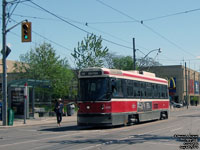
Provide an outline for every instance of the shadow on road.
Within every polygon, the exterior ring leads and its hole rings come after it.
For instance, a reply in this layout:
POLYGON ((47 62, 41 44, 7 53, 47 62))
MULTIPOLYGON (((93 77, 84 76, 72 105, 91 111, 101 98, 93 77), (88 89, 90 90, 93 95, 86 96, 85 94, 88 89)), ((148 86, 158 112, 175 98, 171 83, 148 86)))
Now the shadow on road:
POLYGON ((199 118, 200 116, 200 115, 182 115, 184 116, 179 116, 177 117, 184 118, 182 117, 187 118, 199 118))
MULTIPOLYGON (((126 138, 116 139, 107 139, 103 138, 95 139, 82 139, 84 140, 78 139, 77 141, 77 138, 73 140, 67 140, 53 141, 49 141, 49 143, 66 144, 96 144, 94 145, 100 144, 104 145, 119 144, 139 144, 147 142, 152 142, 156 143, 157 142, 168 143, 174 141, 178 141, 174 138, 169 136, 160 136, 148 134, 144 134, 146 135, 132 135, 126 138)), ((78 137, 81 138, 85 138, 83 137, 78 137)))
MULTIPOLYGON (((54 127, 50 127, 52 128, 46 127, 45 129, 41 129, 38 131, 42 131, 57 132, 71 131, 84 130, 106 130, 118 128, 124 128, 124 125, 110 126, 83 126, 71 125, 73 126, 68 126, 54 127)), ((133 126, 137 125, 142 124, 153 122, 157 121, 155 120, 150 120, 152 121, 147 121, 138 123, 138 124, 132 124, 127 126, 131 126, 133 125, 133 126)))

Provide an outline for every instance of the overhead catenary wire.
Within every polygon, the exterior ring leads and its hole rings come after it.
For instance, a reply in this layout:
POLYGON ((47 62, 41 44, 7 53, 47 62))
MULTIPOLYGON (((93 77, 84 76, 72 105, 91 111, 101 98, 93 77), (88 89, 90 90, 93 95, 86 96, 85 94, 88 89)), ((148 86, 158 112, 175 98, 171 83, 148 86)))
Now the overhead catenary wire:
MULTIPOLYGON (((111 37, 121 41, 125 42, 129 44, 133 44, 129 42, 124 40, 109 33, 107 33, 98 29, 95 28, 90 25, 89 28, 90 28, 99 32, 103 32, 101 33, 106 34, 110 36, 111 36, 111 37)), ((25 17, 34 18, 32 19, 51 20, 56 20, 54 19, 48 18, 44 18, 32 16, 28 16, 17 14, 13 14, 16 16, 25 17)), ((70 19, 62 16, 58 16, 69 20, 71 21, 69 22, 72 22, 80 24, 85 26, 86 25, 88 27, 88 23, 82 22, 76 20, 70 19)), ((101 39, 103 40, 116 45, 127 48, 128 49, 132 49, 132 47, 130 47, 114 42, 110 40, 108 40, 104 38, 101 39)), ((31 5, 29 5, 25 3, 22 4, 38 10, 43 11, 44 11, 44 10, 40 8, 34 7, 31 5)), ((148 50, 149 49, 145 48, 144 47, 137 44, 140 48, 148 50)), ((143 54, 144 55, 145 55, 144 52, 140 51, 142 50, 137 49, 137 51, 143 54)), ((63 21, 62 19, 61 21, 63 21)))
MULTIPOLYGON (((37 35, 50 42, 55 44, 56 45, 65 49, 68 51, 72 52, 74 51, 70 49, 54 41, 53 41, 46 37, 40 34, 33 30, 32 31, 33 33, 37 35)), ((16 23, 18 22, 13 19, 10 19, 14 22, 16 23)))
MULTIPOLYGON (((69 49, 67 48, 62 45, 55 42, 53 44, 57 45, 58 46, 67 50, 69 49)), ((65 53, 61 52, 61 53, 67 57, 69 58, 67 59, 70 59, 73 64, 73 62, 70 54, 68 57, 65 53)), ((20 38, 20 36, 14 32, 10 31, 8 32, 14 35, 15 35, 15 36, 20 38)), ((46 40, 51 42, 52 40, 49 39, 43 36, 40 37, 44 38, 46 40)), ((37 44, 36 42, 32 41, 32 43, 37 44)), ((37 34, 39 36, 41 35, 35 32, 35 34, 37 34)))
MULTIPOLYGON (((74 51, 56 42, 51 40, 44 36, 43 36, 35 31, 32 30, 33 33, 48 41, 62 48, 67 50, 68 51, 72 52, 74 51)), ((74 62, 71 57, 73 57, 71 55, 67 56, 66 54, 62 53, 64 55, 67 57, 69 58, 67 59, 70 59, 73 64, 74 62)), ((21 37, 19 35, 11 31, 10 32, 10 33, 18 37, 21 37)), ((18 22, 16 21, 15 20, 11 18, 12 21, 16 23, 18 22)), ((38 44, 36 43, 32 41, 32 43, 38 44)))
MULTIPOLYGON (((189 13, 195 12, 196 11, 200 11, 200 8, 195 8, 197 9, 192 9, 184 11, 173 13, 165 15, 154 17, 146 19, 143 19, 139 21, 141 22, 139 23, 143 22, 144 24, 144 22, 157 20, 170 17, 184 14, 189 13)), ((99 22, 101 21, 93 22, 88 22, 88 24, 115 24, 130 23, 137 23, 139 20, 135 21, 129 20, 125 20, 127 21, 105 21, 99 22)))
MULTIPOLYGON (((91 35, 92 33, 84 29, 79 27, 80 26, 74 25, 74 24, 59 16, 44 8, 37 4, 32 1, 29 2, 31 3, 39 8, 55 17, 70 25, 86 33, 91 35)), ((104 38, 101 38, 102 40, 113 44, 124 48, 131 49, 132 49, 132 47, 126 46, 112 41, 104 38)), ((97 37, 99 37, 98 35, 97 37)))
POLYGON ((149 30, 155 34, 169 43, 174 46, 178 49, 192 56, 196 56, 191 53, 185 50, 181 47, 179 46, 174 42, 173 42, 164 36, 159 33, 149 26, 145 24, 144 23, 144 22, 133 17, 128 15, 128 14, 125 13, 105 3, 100 0, 96 0, 96 1, 105 6, 117 12, 122 15, 127 17, 138 23, 139 23, 149 30))

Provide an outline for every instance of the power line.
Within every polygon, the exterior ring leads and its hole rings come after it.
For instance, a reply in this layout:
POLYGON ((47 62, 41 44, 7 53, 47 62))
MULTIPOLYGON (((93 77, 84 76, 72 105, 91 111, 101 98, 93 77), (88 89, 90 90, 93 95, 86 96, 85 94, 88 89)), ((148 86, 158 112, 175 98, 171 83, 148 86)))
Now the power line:
MULTIPOLYGON (((105 32, 90 26, 89 27, 87 21, 86 23, 78 21, 71 19, 65 17, 59 16, 60 17, 65 18, 71 21, 72 22, 84 25, 85 27, 85 25, 90 28, 99 32, 101 32, 110 36, 114 38, 127 43, 130 44, 130 43, 124 40, 109 33, 107 33, 105 32)), ((39 19, 44 20, 42 19, 47 20, 54 20, 56 19, 44 18, 31 16, 27 16, 18 14, 14 14, 15 16, 26 17, 32 18, 35 19, 39 19)), ((130 47, 114 42, 110 40, 108 40, 104 38, 101 39, 103 40, 113 44, 129 49, 132 49, 132 47, 130 47)), ((41 11, 41 7, 40 9, 27 4, 22 4, 30 7, 41 11)), ((137 44, 138 46, 144 49, 147 49, 143 47, 137 44)), ((144 54, 143 52, 138 49, 137 50, 143 54, 144 54)), ((42 10, 44 11, 43 8, 42 10)), ((58 16, 57 14, 56 16, 58 16)), ((61 18, 57 18, 59 19, 61 18)), ((63 21, 62 19, 61 21, 63 21)), ((92 34, 91 32, 90 34, 92 34)))
POLYGON ((96 1, 105 6, 121 14, 122 15, 127 17, 133 20, 138 23, 139 23, 149 30, 155 34, 169 43, 176 47, 180 50, 185 52, 186 53, 191 55, 194 56, 192 53, 188 52, 181 47, 179 46, 175 43, 170 40, 153 29, 149 26, 145 24, 144 23, 144 22, 132 17, 133 16, 130 16, 123 12, 117 9, 112 7, 109 5, 105 3, 100 0, 96 0, 96 1))
POLYGON ((185 11, 174 13, 166 15, 156 17, 148 19, 141 20, 144 21, 142 22, 147 21, 157 20, 160 19, 170 17, 183 14, 190 13, 196 11, 200 11, 200 8, 195 8, 197 9, 193 9, 185 11))
MULTIPOLYGON (((39 8, 44 11, 59 19, 68 24, 84 32, 88 34, 93 34, 88 31, 77 26, 72 23, 70 23, 70 22, 55 14, 44 8, 37 4, 32 1, 30 1, 31 3, 39 8)), ((117 43, 107 39, 103 38, 101 38, 102 40, 113 44, 119 46, 129 49, 132 49, 132 47, 127 46, 120 44, 117 43)), ((97 37, 99 37, 98 35, 97 37)))
MULTIPOLYGON (((51 40, 44 36, 40 34, 35 31, 32 30, 33 33, 37 35, 50 42, 55 44, 56 45, 65 49, 71 52, 72 52, 74 51, 56 42, 51 40)), ((13 19, 10 19, 14 22, 16 23, 18 22, 13 19)), ((15 33, 13 32, 12 32, 13 34, 15 33)), ((15 34, 16 35, 18 36, 19 35, 15 34)))
POLYGON ((134 23, 138 21, 106 21, 108 22, 104 21, 100 22, 101 21, 97 22, 88 22, 88 24, 114 24, 127 23, 134 23))
MULTIPOLYGON (((84 32, 88 34, 93 34, 91 33, 90 32, 75 25, 66 20, 59 16, 51 12, 37 4, 32 1, 30 1, 31 3, 39 8, 44 11, 59 19, 68 24, 84 32)), ((129 49, 132 49, 132 47, 126 46, 112 41, 104 38, 102 38, 102 40, 113 44, 115 45, 129 49)), ((98 35, 97 37, 99 37, 98 35)))
POLYGON ((13 14, 13 16, 16 16, 26 18, 36 19, 45 20, 50 20, 55 21, 56 19, 49 18, 37 17, 33 16, 29 16, 17 14, 13 14))
MULTIPOLYGON (((179 12, 165 15, 160 16, 156 17, 154 17, 147 19, 143 19, 139 22, 141 23, 142 21, 144 24, 144 22, 156 20, 170 17, 184 14, 193 12, 198 11, 200 11, 200 8, 195 8, 197 9, 193 9, 179 12)), ((138 20, 136 21, 105 21, 99 22, 101 21, 97 22, 88 22, 88 24, 115 24, 130 23, 134 23, 140 21, 138 20)), ((100 3, 104 5, 106 3, 101 2, 100 3)), ((106 6, 108 6, 107 4, 106 6)))
MULTIPOLYGON (((43 36, 42 36, 39 34, 35 32, 33 33, 36 34, 41 37, 48 41, 49 41, 56 45, 65 49, 69 51, 69 50, 71 51, 73 51, 69 49, 62 45, 55 42, 51 42, 53 41, 49 39, 43 36)), ((67 59, 70 59, 72 63, 73 63, 73 62, 70 54, 68 57, 65 53, 61 52, 61 53, 67 57, 69 58, 67 59)), ((20 38, 21 37, 17 34, 11 31, 8 33, 12 33, 11 34, 15 35, 15 36, 20 38)), ((32 41, 32 43, 36 44, 38 43, 36 43, 32 41)))

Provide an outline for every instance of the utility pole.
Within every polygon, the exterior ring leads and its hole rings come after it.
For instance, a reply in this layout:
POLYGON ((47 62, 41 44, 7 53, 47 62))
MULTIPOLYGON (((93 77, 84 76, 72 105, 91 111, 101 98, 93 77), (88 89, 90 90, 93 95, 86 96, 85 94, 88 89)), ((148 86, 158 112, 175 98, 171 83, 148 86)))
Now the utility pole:
POLYGON ((186 96, 187 108, 188 110, 188 84, 187 81, 188 83, 187 76, 187 72, 186 68, 187 70, 186 65, 186 61, 185 64, 185 76, 186 90, 186 96))
POLYGON ((133 38, 133 70, 136 70, 136 55, 135 42, 135 38, 133 38))
POLYGON ((3 94, 3 112, 2 110, 3 115, 2 120, 3 118, 3 126, 6 126, 7 124, 7 79, 6 75, 7 75, 6 54, 6 4, 7 4, 6 0, 3 0, 2 5, 2 47, 3 57, 2 61, 3 65, 3 78, 2 76, 3 80, 2 84, 3 94))

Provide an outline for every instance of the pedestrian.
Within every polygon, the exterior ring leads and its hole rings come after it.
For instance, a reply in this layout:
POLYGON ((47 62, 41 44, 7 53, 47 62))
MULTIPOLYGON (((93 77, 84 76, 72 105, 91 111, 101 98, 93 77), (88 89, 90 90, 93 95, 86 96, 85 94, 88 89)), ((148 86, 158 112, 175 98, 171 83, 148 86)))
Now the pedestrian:
POLYGON ((57 103, 55 105, 55 111, 57 118, 57 122, 58 126, 61 126, 62 117, 64 110, 63 112, 64 108, 62 103, 62 99, 60 97, 57 101, 57 103))

